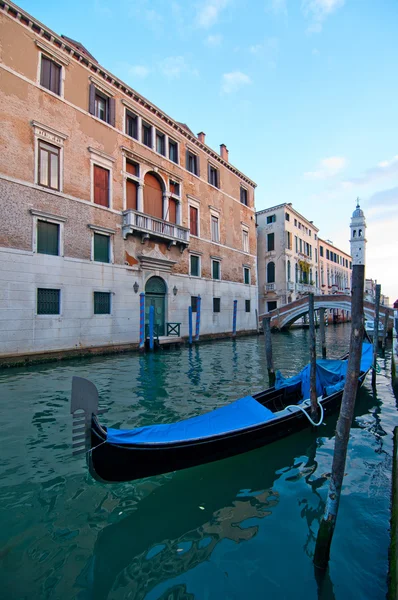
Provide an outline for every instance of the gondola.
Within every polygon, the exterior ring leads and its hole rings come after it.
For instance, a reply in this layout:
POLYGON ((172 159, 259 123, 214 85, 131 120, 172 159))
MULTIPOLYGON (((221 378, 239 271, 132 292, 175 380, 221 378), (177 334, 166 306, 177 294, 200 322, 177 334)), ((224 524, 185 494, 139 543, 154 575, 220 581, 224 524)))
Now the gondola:
MULTIPOLYGON (((301 372, 286 380, 278 371, 275 386, 251 396, 247 396, 211 412, 175 423, 154 425, 132 429, 119 429, 107 428, 100 424, 98 417, 102 412, 98 407, 98 393, 94 383, 75 376, 72 383, 71 412, 73 416, 74 453, 85 452, 90 473, 97 480, 105 482, 124 482, 187 468, 222 459, 261 447, 309 426, 311 409, 309 397, 310 388, 309 379, 310 367, 308 364, 301 372)), ((338 408, 342 398, 348 361, 346 356, 338 360, 317 360, 316 379, 318 402, 322 415, 328 415, 338 408)), ((363 383, 372 362, 372 344, 363 342, 359 384, 363 383)))

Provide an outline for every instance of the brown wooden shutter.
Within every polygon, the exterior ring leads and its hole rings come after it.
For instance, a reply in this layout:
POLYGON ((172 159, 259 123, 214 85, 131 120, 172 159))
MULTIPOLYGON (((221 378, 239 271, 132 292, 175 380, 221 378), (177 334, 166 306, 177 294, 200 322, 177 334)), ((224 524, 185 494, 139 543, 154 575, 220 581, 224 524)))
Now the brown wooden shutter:
POLYGON ((138 210, 137 209, 137 187, 136 183, 130 180, 126 180, 126 209, 138 210))
POLYGON ((51 65, 51 61, 47 58, 43 56, 42 55, 41 62, 41 69, 40 84, 44 87, 48 89, 50 89, 50 81, 51 65))
POLYGON ((89 113, 93 115, 95 115, 95 100, 96 90, 95 86, 92 82, 89 87, 89 113))
POLYGON ((109 171, 94 164, 94 203, 99 205, 109 207, 109 171))
POLYGON ((61 71, 61 67, 59 66, 53 62, 51 62, 51 67, 50 71, 51 75, 51 89, 55 94, 60 95, 60 91, 61 71))
POLYGON ((137 169, 137 165, 127 160, 126 163, 126 171, 136 176, 138 175, 137 169))
POLYGON ((169 222, 174 223, 176 223, 177 207, 177 202, 174 200, 170 198, 169 201, 169 222))
POLYGON ((191 206, 190 207, 190 233, 193 235, 197 236, 198 234, 198 211, 195 207, 191 206))
POLYGON ((115 99, 113 98, 109 98, 109 124, 114 127, 115 127, 115 99))
POLYGON ((148 173, 145 177, 144 184, 144 212, 149 215, 162 219, 163 219, 163 195, 162 188, 160 183, 156 177, 148 173))

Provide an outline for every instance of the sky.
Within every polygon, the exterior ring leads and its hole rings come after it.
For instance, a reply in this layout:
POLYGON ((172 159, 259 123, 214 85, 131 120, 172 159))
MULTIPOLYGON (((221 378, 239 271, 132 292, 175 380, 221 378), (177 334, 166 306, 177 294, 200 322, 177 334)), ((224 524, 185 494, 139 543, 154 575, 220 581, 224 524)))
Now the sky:
POLYGON ((186 123, 195 133, 205 131, 207 145, 218 151, 221 142, 228 146, 230 162, 256 182, 256 211, 287 201, 320 229, 319 235, 349 253, 349 223, 358 196, 367 220, 367 255, 366 276, 377 280, 392 303, 398 296, 398 83, 397 0, 112 0, 70 0, 63 2, 48 0, 19 0, 18 4, 56 32, 80 41, 106 69, 116 75, 176 120, 186 123))

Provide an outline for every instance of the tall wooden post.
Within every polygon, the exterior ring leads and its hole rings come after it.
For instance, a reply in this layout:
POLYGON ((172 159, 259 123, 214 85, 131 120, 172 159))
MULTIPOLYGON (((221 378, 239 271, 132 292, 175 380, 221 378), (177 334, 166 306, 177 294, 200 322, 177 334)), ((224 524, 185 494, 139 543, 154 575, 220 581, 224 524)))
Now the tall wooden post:
POLYGON ((325 326, 325 310, 324 308, 320 308, 320 333, 322 349, 322 359, 326 359, 327 354, 326 351, 326 347, 325 326))
POLYGON ((314 309, 314 293, 309 293, 309 327, 310 349, 310 389, 311 411, 311 416, 313 420, 317 420, 318 410, 316 386, 316 339, 315 332, 314 309))
POLYGON ((331 544, 335 528, 345 470, 346 456, 358 385, 364 328, 363 297, 364 288, 365 268, 364 264, 354 264, 352 274, 352 308, 351 312, 352 322, 349 354, 346 379, 340 411, 336 429, 335 442, 331 476, 325 510, 318 533, 315 550, 314 559, 315 566, 322 569, 326 569, 329 561, 331 544))
POLYGON ((385 307, 384 327, 383 334, 382 345, 383 351, 385 351, 387 335, 388 335, 388 329, 389 315, 387 307, 385 307))
POLYGON ((377 355, 379 332, 379 315, 380 307, 381 285, 376 283, 375 311, 374 316, 374 322, 373 345, 373 358, 372 381, 372 387, 375 388, 376 386, 376 375, 377 355))
POLYGON ((234 300, 233 303, 233 331, 232 333, 233 337, 236 337, 237 316, 237 300, 234 300))
POLYGON ((265 346, 267 366, 268 371, 269 383, 272 387, 275 383, 275 374, 273 362, 272 351, 272 347, 271 330, 270 323, 271 317, 263 317, 263 326, 265 342, 265 346))
POLYGON ((199 341, 200 331, 201 308, 201 296, 199 295, 197 299, 197 309, 196 318, 195 337, 195 341, 199 341))
POLYGON ((150 306, 149 311, 149 346, 151 351, 155 350, 154 349, 154 306, 150 306))
POLYGON ((189 337, 189 345, 192 345, 192 335, 193 331, 192 320, 192 308, 190 305, 188 308, 188 319, 189 337))
POLYGON ((145 347, 145 293, 140 293, 140 317, 139 340, 139 347, 140 351, 143 351, 145 347))

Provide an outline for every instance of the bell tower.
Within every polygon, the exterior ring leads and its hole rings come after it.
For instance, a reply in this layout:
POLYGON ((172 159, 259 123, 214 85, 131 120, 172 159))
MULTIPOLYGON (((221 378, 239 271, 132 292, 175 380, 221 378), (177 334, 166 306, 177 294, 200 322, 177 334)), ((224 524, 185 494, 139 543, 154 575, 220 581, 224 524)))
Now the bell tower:
POLYGON ((352 215, 350 227, 351 233, 350 243, 352 260, 353 260, 353 265, 365 265, 366 257, 366 222, 363 210, 360 208, 359 199, 357 197, 357 205, 352 215))

